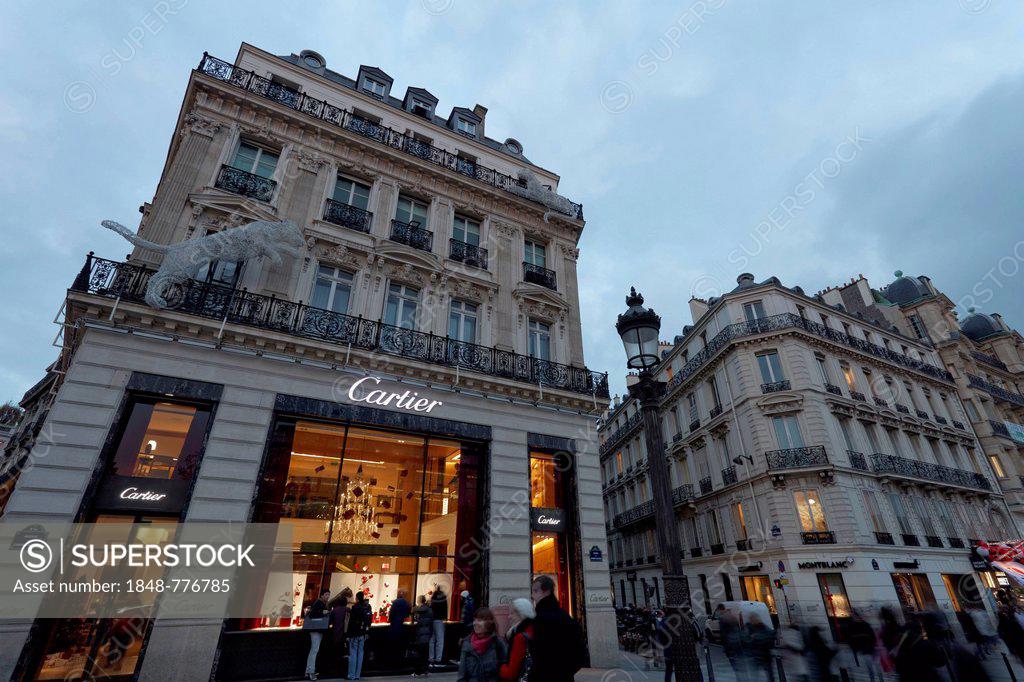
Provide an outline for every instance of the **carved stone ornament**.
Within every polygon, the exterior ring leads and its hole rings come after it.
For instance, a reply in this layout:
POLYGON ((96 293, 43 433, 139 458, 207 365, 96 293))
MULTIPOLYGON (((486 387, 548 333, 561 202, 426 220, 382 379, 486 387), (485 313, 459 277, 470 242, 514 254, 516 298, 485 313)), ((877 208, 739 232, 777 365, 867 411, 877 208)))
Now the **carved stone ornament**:
POLYGON ((516 226, 512 224, 496 220, 492 222, 493 228, 498 235, 504 237, 511 239, 516 239, 520 233, 520 229, 516 226))
POLYGON ((149 279, 145 299, 148 304, 157 308, 166 308, 170 305, 167 296, 173 293, 176 286, 196 277, 200 270, 216 260, 245 261, 266 256, 277 266, 283 265, 283 256, 297 257, 304 246, 302 232, 293 221, 254 221, 244 226, 225 230, 197 238, 169 245, 158 244, 141 238, 124 226, 114 221, 104 220, 101 225, 118 233, 135 246, 164 254, 160 267, 149 279))
POLYGON ((580 250, 575 247, 568 244, 562 243, 560 247, 564 257, 573 261, 574 262, 578 261, 580 250))
POLYGON ((182 129, 182 133, 194 133, 206 136, 212 138, 224 127, 222 124, 191 111, 184 119, 182 129))
POLYGON ((324 157, 318 154, 306 150, 300 149, 292 152, 292 156, 297 162, 299 169, 315 174, 328 164, 328 160, 324 157))

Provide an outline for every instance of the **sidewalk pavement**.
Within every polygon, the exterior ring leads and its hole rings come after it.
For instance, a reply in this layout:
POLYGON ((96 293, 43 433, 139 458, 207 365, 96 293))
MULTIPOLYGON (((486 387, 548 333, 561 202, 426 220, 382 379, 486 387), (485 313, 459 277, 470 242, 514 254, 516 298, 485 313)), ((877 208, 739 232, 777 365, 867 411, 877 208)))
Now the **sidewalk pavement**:
MULTIPOLYGON (((652 668, 651 662, 634 653, 620 650, 618 666, 611 668, 589 668, 579 671, 575 678, 576 682, 662 682, 664 678, 664 668, 652 668)), ((707 653, 700 650, 701 670, 704 682, 764 682, 765 676, 760 672, 738 676, 719 646, 711 645, 707 653), (707 654, 710 654, 713 677, 708 674, 707 654)), ((988 672, 992 682, 1009 682, 1024 681, 1024 667, 1008 654, 1004 662, 1004 651, 1000 644, 997 650, 981 661, 988 672), (1007 669, 1006 660, 1011 663, 1014 678, 1007 669)), ((850 682, 870 682, 867 669, 858 663, 850 650, 843 647, 836 657, 834 669, 838 679, 844 681, 844 669, 850 682)), ((432 682, 455 682, 457 673, 433 673, 426 679, 432 682)), ((363 678, 376 682, 384 682, 413 679, 409 674, 397 676, 363 678)), ((893 673, 884 675, 882 682, 897 682, 899 678, 893 673)), ((787 672, 787 682, 796 682, 796 676, 787 672)), ((320 682, 341 682, 340 679, 325 679, 320 682)))

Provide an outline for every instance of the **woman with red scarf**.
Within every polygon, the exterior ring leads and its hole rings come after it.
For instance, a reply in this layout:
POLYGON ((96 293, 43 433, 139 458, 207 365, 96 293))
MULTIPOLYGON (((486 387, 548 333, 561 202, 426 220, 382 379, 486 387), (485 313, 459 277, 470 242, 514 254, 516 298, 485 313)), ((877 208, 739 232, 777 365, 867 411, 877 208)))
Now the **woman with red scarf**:
POLYGON ((499 672, 500 682, 518 682, 527 680, 532 666, 532 658, 530 654, 530 648, 534 635, 533 619, 537 616, 533 603, 528 599, 519 598, 513 600, 510 612, 512 627, 508 630, 507 639, 510 649, 508 662, 502 665, 499 672))
POLYGON ((507 645, 496 633, 496 627, 493 613, 487 607, 482 607, 475 611, 471 633, 462 640, 457 682, 498 682, 500 666, 507 661, 508 655, 507 645))

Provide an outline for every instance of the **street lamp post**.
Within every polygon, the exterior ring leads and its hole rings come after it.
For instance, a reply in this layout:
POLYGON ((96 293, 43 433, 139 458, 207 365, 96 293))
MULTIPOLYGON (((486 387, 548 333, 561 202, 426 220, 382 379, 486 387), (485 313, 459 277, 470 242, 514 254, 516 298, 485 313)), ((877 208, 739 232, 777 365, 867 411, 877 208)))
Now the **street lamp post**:
POLYGON ((627 358, 627 366, 638 371, 637 381, 629 388, 630 395, 640 404, 647 451, 648 473, 651 483, 654 509, 655 531, 662 564, 665 599, 665 616, 671 642, 670 658, 677 680, 688 682, 703 682, 693 629, 689 616, 690 596, 687 580, 683 572, 682 557, 661 424, 660 403, 665 391, 665 383, 657 380, 653 370, 659 362, 658 348, 661 319, 654 311, 643 307, 644 298, 632 288, 626 300, 627 311, 619 316, 615 327, 623 342, 627 358))

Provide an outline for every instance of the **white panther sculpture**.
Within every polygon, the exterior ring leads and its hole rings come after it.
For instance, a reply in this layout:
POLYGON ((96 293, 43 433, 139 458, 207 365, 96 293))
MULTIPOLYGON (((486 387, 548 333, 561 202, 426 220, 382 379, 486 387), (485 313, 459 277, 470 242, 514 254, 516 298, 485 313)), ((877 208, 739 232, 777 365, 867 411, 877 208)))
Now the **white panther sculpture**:
POLYGON ((145 299, 148 304, 157 308, 165 308, 169 305, 165 297, 171 287, 196 277, 201 269, 217 259, 238 262, 265 256, 269 257, 275 265, 283 264, 282 255, 298 256, 304 246, 302 232, 293 221, 271 221, 257 220, 240 227, 228 229, 201 237, 169 245, 157 244, 141 238, 124 226, 114 221, 104 220, 101 225, 116 232, 138 247, 164 253, 164 258, 157 272, 149 278, 145 299))
POLYGON ((528 170, 523 169, 518 172, 518 178, 526 184, 525 188, 515 185, 511 188, 513 193, 541 204, 557 212, 576 218, 576 206, 568 199, 545 187, 539 180, 535 174, 528 170))

